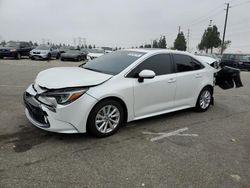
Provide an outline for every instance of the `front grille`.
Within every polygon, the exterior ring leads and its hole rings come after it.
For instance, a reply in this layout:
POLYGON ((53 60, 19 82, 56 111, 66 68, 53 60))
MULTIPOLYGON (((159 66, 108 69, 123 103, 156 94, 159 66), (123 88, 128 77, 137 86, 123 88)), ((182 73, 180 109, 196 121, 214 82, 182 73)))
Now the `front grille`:
POLYGON ((47 113, 42 110, 29 93, 25 92, 23 96, 25 105, 29 112, 31 117, 37 121, 38 122, 42 124, 48 124, 45 120, 46 115, 47 117, 47 113))
POLYGON ((40 52, 33 52, 33 54, 40 54, 40 52))

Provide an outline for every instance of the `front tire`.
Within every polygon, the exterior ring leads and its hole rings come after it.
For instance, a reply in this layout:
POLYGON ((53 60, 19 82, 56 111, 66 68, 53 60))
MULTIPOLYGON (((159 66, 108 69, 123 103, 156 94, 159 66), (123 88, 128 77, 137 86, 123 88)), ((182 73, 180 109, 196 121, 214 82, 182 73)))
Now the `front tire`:
POLYGON ((47 56, 47 60, 51 60, 51 55, 50 52, 47 56))
POLYGON ((56 57, 56 59, 59 59, 60 57, 60 53, 58 53, 56 57))
POLYGON ((21 59, 21 54, 19 53, 17 53, 16 58, 16 59, 20 60, 18 59, 21 59))
POLYGON ((199 95, 196 103, 196 107, 195 107, 197 111, 202 112, 203 112, 207 111, 211 104, 212 100, 212 90, 208 87, 204 87, 206 88, 203 88, 199 95))
POLYGON ((93 108, 89 116, 87 126, 87 131, 92 135, 99 138, 104 137, 110 136, 117 132, 123 121, 124 116, 124 112, 122 107, 120 103, 114 100, 109 99, 100 102, 93 108))

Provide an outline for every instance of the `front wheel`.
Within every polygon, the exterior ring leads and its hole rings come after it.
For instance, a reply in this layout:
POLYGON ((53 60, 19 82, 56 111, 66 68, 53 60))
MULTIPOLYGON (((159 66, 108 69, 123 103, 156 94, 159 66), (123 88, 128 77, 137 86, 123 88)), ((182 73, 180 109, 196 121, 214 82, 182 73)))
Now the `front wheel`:
POLYGON ((204 112, 210 107, 212 99, 212 92, 210 88, 209 87, 205 87, 200 93, 196 103, 196 110, 202 112, 204 112))
POLYGON ((88 124, 87 131, 92 135, 96 137, 105 137, 109 136, 113 134, 118 130, 121 125, 123 121, 124 114, 123 109, 119 102, 118 102, 114 100, 104 100, 97 104, 92 110, 89 116, 88 120, 88 124))
POLYGON ((47 60, 51 60, 51 55, 50 52, 47 56, 47 60))
POLYGON ((19 53, 17 53, 16 58, 16 59, 20 60, 18 59, 21 59, 21 54, 19 53))
POLYGON ((59 59, 60 57, 60 53, 58 53, 56 57, 56 59, 59 59))

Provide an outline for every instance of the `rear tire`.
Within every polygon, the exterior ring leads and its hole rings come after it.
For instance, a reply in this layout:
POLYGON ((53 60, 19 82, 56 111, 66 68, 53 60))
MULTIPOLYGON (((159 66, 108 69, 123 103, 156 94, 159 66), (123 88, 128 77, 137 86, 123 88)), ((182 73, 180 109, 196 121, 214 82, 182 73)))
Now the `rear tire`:
POLYGON ((60 58, 60 54, 58 53, 56 57, 56 59, 59 59, 60 58))
POLYGON ((199 112, 203 112, 207 111, 211 104, 212 100, 212 92, 210 88, 208 87, 204 87, 206 88, 203 88, 199 95, 197 100, 195 109, 199 112))
POLYGON ((121 125, 123 121, 124 116, 124 112, 122 107, 120 103, 114 100, 108 99, 98 103, 92 110, 88 118, 87 128, 87 132, 91 134, 93 136, 101 138, 101 137, 105 137, 110 136, 117 132, 121 125))
POLYGON ((0 59, 3 59, 5 57, 0 56, 0 59))

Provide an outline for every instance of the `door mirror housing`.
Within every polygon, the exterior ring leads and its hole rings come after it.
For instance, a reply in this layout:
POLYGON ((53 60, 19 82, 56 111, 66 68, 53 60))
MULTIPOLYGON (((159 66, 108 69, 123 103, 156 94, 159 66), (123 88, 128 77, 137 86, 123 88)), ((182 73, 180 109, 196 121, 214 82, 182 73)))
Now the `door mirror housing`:
POLYGON ((143 70, 139 73, 138 83, 139 81, 140 83, 144 81, 144 79, 152 79, 156 76, 155 72, 151 70, 145 70, 147 69, 143 70))

